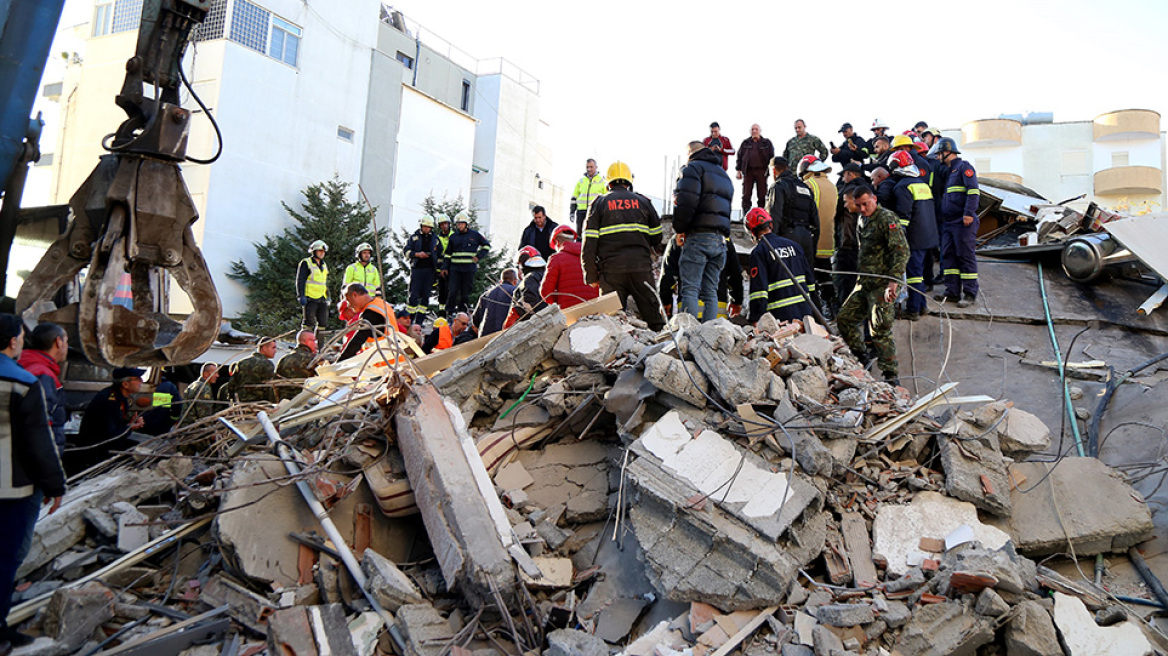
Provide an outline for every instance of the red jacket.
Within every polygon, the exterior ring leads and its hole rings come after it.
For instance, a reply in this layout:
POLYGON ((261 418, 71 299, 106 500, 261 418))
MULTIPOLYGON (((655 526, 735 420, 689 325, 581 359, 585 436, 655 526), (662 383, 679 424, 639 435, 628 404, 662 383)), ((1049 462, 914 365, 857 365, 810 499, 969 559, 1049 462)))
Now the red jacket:
POLYGON ((30 373, 38 377, 44 375, 50 376, 56 384, 56 388, 60 389, 62 385, 59 378, 60 374, 60 367, 58 363, 53 360, 46 353, 30 349, 24 349, 20 357, 18 364, 30 373))
MULTIPOLYGON (((724 136, 720 136, 719 138, 722 147, 721 156, 723 169, 728 171, 728 164, 729 156, 734 155, 735 151, 729 139, 724 136)), ((702 143, 706 146, 710 146, 713 141, 713 136, 707 136, 702 143)), ((720 154, 715 149, 715 155, 720 154)))
POLYGON ((577 242, 567 242, 560 251, 552 255, 548 263, 547 270, 540 287, 540 294, 548 304, 557 303, 562 310, 588 300, 596 298, 600 295, 597 289, 585 284, 583 268, 581 261, 581 244, 577 242))

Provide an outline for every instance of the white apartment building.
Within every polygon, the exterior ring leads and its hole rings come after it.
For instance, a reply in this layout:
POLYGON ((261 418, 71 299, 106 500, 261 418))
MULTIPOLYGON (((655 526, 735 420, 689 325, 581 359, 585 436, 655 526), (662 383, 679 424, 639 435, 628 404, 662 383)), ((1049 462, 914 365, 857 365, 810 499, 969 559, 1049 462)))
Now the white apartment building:
POLYGON ((1150 206, 1154 212, 1166 208, 1165 192, 1168 187, 1166 175, 1165 133, 1160 128, 1160 113, 1145 109, 1129 109, 1109 112, 1086 121, 1054 122, 1052 114, 1007 115, 968 122, 959 129, 943 130, 943 135, 954 138, 962 149, 964 158, 973 164, 980 176, 1023 184, 1055 203, 1085 194, 1085 199, 1108 208, 1150 206))
MULTIPOLYGON (((193 87, 219 124, 224 140, 222 157, 212 165, 184 164, 184 176, 201 218, 194 227, 223 302, 225 316, 235 316, 245 308, 245 289, 225 276, 233 260, 255 265, 255 244, 292 223, 281 202, 298 209, 304 187, 336 177, 362 189, 376 208, 379 227, 414 229, 421 215, 421 201, 427 196, 465 199, 478 207, 480 223, 495 244, 514 247, 534 205, 567 206, 565 191, 550 183, 551 157, 540 143, 539 82, 506 60, 476 60, 376 0, 306 3, 299 0, 215 0, 183 63, 193 87)), ((125 116, 113 103, 123 81, 125 62, 134 52, 142 0, 95 0, 90 23, 64 28, 57 38, 72 54, 46 72, 42 100, 46 118, 45 161, 33 170, 24 206, 65 203, 97 163, 103 137, 115 130, 125 116)), ((184 106, 196 110, 187 154, 205 159, 218 145, 210 123, 184 91, 184 106)), ((175 285, 171 311, 181 313, 190 306, 175 285)))

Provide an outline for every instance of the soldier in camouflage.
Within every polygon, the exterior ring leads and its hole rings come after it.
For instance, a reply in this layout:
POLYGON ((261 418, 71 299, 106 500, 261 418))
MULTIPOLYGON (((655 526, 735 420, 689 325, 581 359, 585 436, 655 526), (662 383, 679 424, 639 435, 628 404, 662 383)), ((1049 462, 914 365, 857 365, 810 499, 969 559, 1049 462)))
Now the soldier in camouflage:
POLYGON ((870 319, 871 335, 878 363, 886 381, 899 386, 897 354, 892 332, 894 317, 894 303, 899 290, 900 281, 904 276, 910 253, 908 242, 898 218, 893 212, 878 205, 873 190, 862 185, 854 192, 854 201, 859 211, 859 273, 891 277, 892 279, 861 275, 855 288, 845 301, 837 316, 837 325, 841 336, 858 359, 866 365, 871 361, 862 337, 862 323, 870 319))
POLYGON ((785 159, 793 165, 797 164, 805 155, 814 154, 822 161, 826 161, 830 153, 828 149, 818 137, 806 132, 806 127, 803 120, 797 119, 794 125, 796 136, 789 139, 782 154, 785 159))
POLYGON ((231 378, 219 389, 219 400, 244 402, 265 401, 276 403, 276 396, 274 388, 268 384, 275 376, 275 367, 272 360, 278 347, 274 339, 265 337, 260 340, 256 352, 246 358, 230 366, 231 378))
POLYGON ((185 407, 181 416, 180 427, 189 425, 216 413, 221 407, 215 400, 213 386, 218 378, 218 367, 216 363, 208 362, 203 365, 200 378, 187 387, 183 403, 185 407))
MULTIPOLYGON (((276 375, 282 378, 301 381, 315 375, 315 367, 312 362, 317 352, 317 344, 314 332, 307 330, 302 330, 298 335, 298 344, 296 348, 281 358, 276 366, 276 375)), ((280 400, 293 398, 301 391, 301 387, 281 386, 276 390, 280 400)))

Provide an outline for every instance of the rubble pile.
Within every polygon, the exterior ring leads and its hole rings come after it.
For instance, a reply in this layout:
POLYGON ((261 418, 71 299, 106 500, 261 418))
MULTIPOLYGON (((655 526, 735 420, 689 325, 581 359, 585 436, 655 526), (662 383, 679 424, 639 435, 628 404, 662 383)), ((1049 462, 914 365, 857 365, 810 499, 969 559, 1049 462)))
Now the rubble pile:
POLYGON ((582 315, 552 306, 485 343, 453 349, 427 383, 424 359, 357 367, 340 362, 305 384, 305 392, 258 417, 198 424, 200 451, 184 433, 115 469, 74 486, 61 511, 39 524, 12 622, 38 635, 42 654, 130 645, 129 653, 199 653, 210 642, 215 653, 486 655, 518 654, 668 656, 717 654, 1023 654, 1152 653, 1164 644, 1110 594, 1089 581, 1067 579, 1031 559, 1070 551, 1082 556, 1125 550, 1152 537, 1151 512, 1121 477, 1093 458, 1022 462, 1050 449, 1051 433, 1037 418, 1005 401, 958 395, 951 383, 919 398, 871 377, 841 342, 810 320, 743 328, 723 319, 703 324, 681 314, 659 334, 621 313, 582 315))

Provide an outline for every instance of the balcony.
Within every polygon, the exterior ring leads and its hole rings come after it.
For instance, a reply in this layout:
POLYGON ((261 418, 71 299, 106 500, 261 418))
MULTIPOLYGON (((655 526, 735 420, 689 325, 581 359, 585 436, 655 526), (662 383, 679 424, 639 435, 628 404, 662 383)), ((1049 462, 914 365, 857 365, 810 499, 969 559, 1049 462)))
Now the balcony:
POLYGON ((1154 139, 1159 137, 1160 131, 1160 113, 1151 110, 1132 109, 1106 113, 1095 118, 1093 122, 1093 138, 1095 142, 1103 141, 1144 139, 1154 139))
POLYGON ((962 147, 981 148, 1017 146, 1021 145, 1021 136, 1022 126, 1021 122, 1011 119, 986 119, 969 122, 962 126, 962 147))
POLYGON ((1126 166, 1101 170, 1094 175, 1094 194, 1099 195, 1144 195, 1161 194, 1163 190, 1163 175, 1160 169, 1146 166, 1126 166))
POLYGON ((977 177, 1023 185, 1023 180, 1022 176, 1014 173, 1000 172, 979 172, 977 177))

